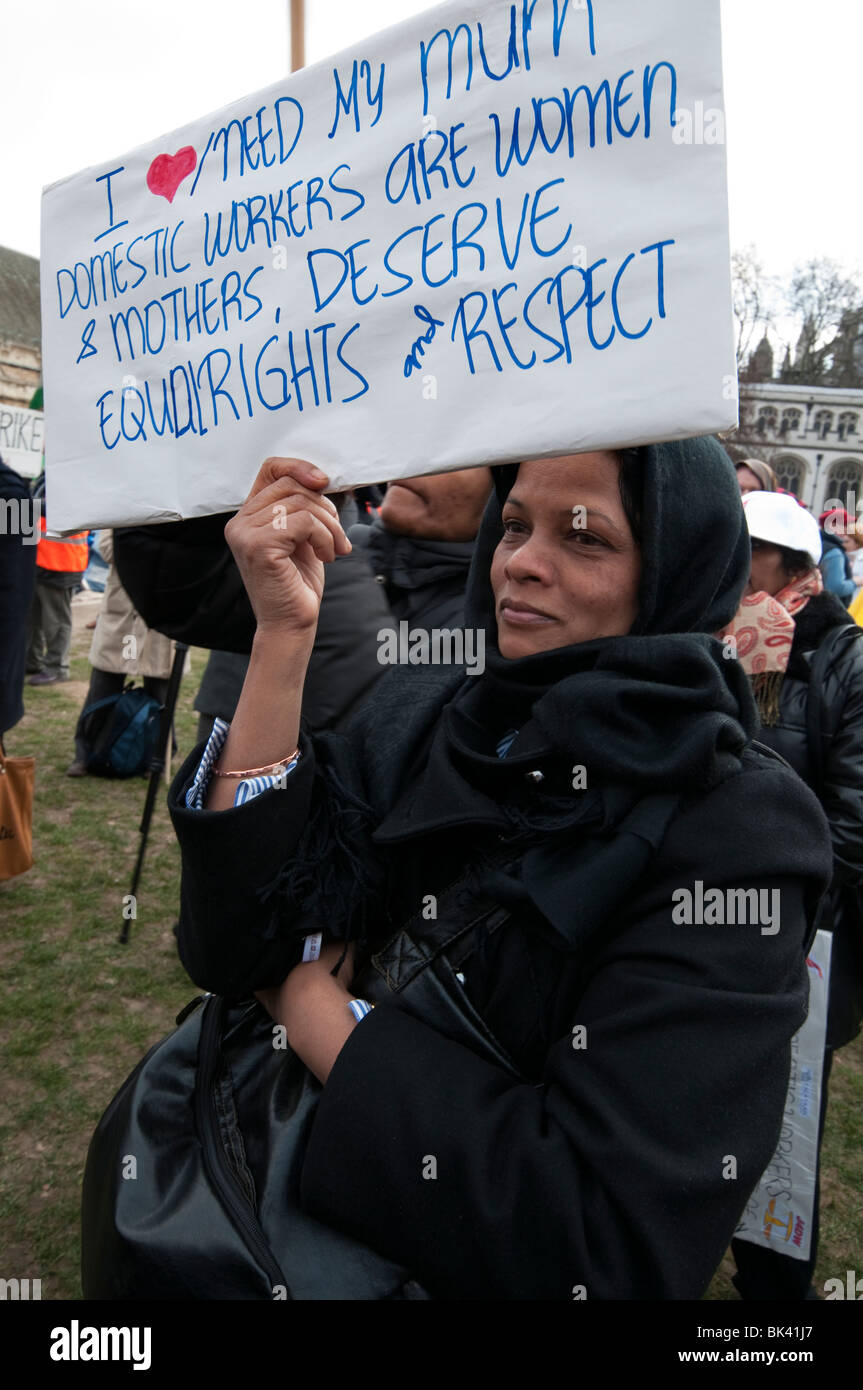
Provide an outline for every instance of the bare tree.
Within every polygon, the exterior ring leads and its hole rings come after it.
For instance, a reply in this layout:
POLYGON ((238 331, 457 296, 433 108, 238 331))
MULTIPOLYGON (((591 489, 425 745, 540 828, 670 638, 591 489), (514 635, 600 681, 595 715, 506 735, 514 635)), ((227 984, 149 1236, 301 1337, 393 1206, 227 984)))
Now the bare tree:
POLYGON ((796 327, 797 333, 793 362, 789 360, 783 370, 783 380, 812 385, 825 384, 835 378, 834 359, 851 322, 863 307, 863 293, 858 283, 846 274, 838 263, 828 258, 815 258, 796 267, 786 294, 787 311, 796 327))
POLYGON ((755 247, 751 245, 732 254, 732 303, 737 326, 737 351, 738 371, 743 372, 754 349, 770 329, 774 321, 777 292, 774 280, 766 274, 755 247))

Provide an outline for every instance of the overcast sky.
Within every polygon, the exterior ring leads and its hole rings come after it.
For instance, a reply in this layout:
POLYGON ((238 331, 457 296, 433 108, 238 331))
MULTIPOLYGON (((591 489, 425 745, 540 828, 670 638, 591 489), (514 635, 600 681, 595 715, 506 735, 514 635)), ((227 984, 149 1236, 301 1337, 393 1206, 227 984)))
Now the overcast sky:
MULTIPOLYGON (((280 79, 290 65, 286 0, 104 0, 0 0, 0 244, 38 256, 41 189, 44 185, 115 156, 280 79)), ((863 22, 857 0, 722 0, 724 36, 732 245, 756 244, 768 270, 784 276, 796 261, 820 254, 834 257, 859 274, 863 271, 861 167, 857 114, 863 22)), ((317 61, 390 24, 429 7, 416 0, 308 0, 307 61, 317 61)))

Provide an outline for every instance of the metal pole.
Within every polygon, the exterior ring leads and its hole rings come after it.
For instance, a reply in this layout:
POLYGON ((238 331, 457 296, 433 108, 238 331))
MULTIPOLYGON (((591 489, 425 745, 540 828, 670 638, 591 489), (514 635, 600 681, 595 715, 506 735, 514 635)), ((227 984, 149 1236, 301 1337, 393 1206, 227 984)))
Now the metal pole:
MULTIPOLYGON (((174 658, 164 705, 162 711, 160 732, 150 765, 150 776, 140 830, 141 838, 129 896, 136 897, 145 856, 150 825, 154 809, 160 781, 165 766, 165 752, 171 745, 174 714, 189 645, 176 641, 174 658)), ((124 945, 128 943, 130 931, 130 921, 125 916, 118 942, 124 945)))
POLYGON ((290 0, 290 36, 291 58, 291 71, 295 72, 305 66, 305 0, 290 0))

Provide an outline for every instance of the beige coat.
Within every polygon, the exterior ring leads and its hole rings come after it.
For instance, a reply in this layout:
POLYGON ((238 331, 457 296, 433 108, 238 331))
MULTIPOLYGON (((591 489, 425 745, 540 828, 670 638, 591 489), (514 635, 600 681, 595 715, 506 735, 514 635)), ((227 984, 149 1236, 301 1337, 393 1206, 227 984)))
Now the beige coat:
POLYGON ((136 611, 121 584, 113 562, 113 532, 106 530, 100 533, 98 547, 100 554, 110 565, 101 607, 93 637, 89 658, 92 666, 107 672, 135 677, 168 678, 173 658, 173 643, 171 639, 147 627, 136 611))

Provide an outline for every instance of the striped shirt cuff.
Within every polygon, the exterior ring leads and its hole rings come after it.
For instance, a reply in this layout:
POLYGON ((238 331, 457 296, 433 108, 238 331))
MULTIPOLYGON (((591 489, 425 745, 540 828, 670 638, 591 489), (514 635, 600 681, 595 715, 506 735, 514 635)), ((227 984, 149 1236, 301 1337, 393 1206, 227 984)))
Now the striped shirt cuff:
MULTIPOLYGON (((202 810, 212 774, 212 769, 225 745, 231 724, 217 717, 193 782, 186 794, 186 804, 189 809, 202 810)), ((296 766, 299 760, 298 756, 285 765, 285 773, 280 776, 270 775, 253 777, 238 782, 233 804, 237 807, 245 804, 264 792, 284 785, 284 779, 296 766)))
POLYGON ((511 730, 506 733, 497 745, 496 750, 498 758, 504 759, 507 755, 518 734, 518 730, 511 730))
MULTIPOLYGON (((225 744, 230 727, 227 721, 216 717, 211 735, 198 768, 193 782, 186 794, 186 804, 189 809, 202 810, 208 789, 213 767, 225 744)), ((234 807, 245 804, 264 792, 284 783, 282 777, 260 776, 239 781, 234 800, 234 807)), ((519 731, 511 730, 503 737, 497 747, 498 757, 505 758, 519 731)), ((295 768, 299 759, 295 758, 286 767, 285 776, 295 768)))

